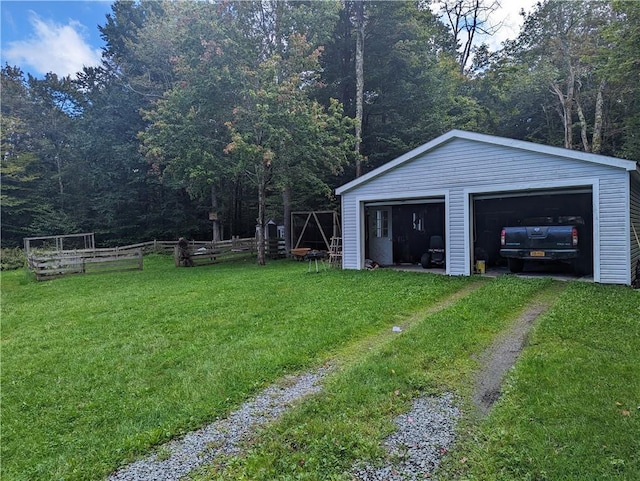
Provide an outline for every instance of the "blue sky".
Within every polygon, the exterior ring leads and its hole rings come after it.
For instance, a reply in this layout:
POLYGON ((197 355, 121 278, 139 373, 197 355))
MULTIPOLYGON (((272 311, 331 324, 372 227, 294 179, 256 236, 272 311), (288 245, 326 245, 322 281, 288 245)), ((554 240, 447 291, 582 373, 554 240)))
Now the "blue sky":
POLYGON ((97 26, 106 24, 106 14, 111 12, 112 1, 95 0, 91 1, 26 1, 0 0, 1 29, 0 55, 3 65, 18 66, 26 73, 41 77, 48 72, 55 72, 60 76, 73 75, 85 66, 99 65, 103 43, 97 26))

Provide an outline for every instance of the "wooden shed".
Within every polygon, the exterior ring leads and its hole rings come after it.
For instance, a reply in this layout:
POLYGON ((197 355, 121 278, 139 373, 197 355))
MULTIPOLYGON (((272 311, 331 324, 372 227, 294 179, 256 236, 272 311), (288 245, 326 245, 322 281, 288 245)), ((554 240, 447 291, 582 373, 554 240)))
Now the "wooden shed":
POLYGON ((336 192, 342 198, 343 269, 363 269, 367 258, 384 265, 419 262, 421 253, 426 252, 430 237, 437 236, 444 238, 446 256, 445 273, 452 275, 471 275, 478 252, 483 252, 490 264, 500 265, 499 242, 501 228, 521 218, 548 215, 574 215, 583 217, 588 228, 588 245, 593 261, 589 271, 595 282, 630 285, 635 279, 635 267, 640 257, 640 167, 633 161, 459 130, 453 130, 338 188, 336 192))

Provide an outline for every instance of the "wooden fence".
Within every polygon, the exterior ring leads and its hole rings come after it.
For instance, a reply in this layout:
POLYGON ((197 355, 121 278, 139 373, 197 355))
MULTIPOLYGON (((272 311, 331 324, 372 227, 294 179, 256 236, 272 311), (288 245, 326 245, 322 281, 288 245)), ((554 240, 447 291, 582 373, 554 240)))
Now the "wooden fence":
POLYGON ((29 268, 36 276, 37 280, 46 280, 68 275, 126 271, 133 270, 143 270, 143 257, 141 249, 124 249, 108 248, 106 249, 96 249, 54 252, 31 252, 27 259, 29 268))
MULTIPOLYGON (((27 258, 29 268, 36 276, 37 280, 46 280, 68 275, 114 272, 143 269, 143 254, 154 253, 175 254, 178 241, 161 241, 155 240, 141 243, 110 248, 77 249, 71 250, 30 249, 27 258)), ((217 242, 189 241, 189 249, 193 255, 194 265, 201 265, 253 254, 257 251, 255 238, 239 238, 235 237, 230 240, 217 242)))
POLYGON ((173 246, 174 261, 176 266, 192 266, 212 264, 224 260, 231 260, 255 254, 257 246, 255 238, 244 238, 234 237, 230 240, 214 242, 200 242, 192 241, 188 243, 188 248, 182 250, 174 241, 173 246))
POLYGON ((25 253, 28 257, 32 250, 39 250, 60 252, 81 249, 87 250, 95 248, 95 237, 94 233, 82 233, 80 234, 74 234, 34 237, 24 238, 24 245, 25 253))
MULTIPOLYGON (((201 248, 219 250, 226 253, 230 251, 255 253, 257 249, 257 243, 256 239, 252 237, 248 238, 233 237, 232 239, 220 241, 214 243, 210 241, 188 241, 190 248, 195 251, 201 248)), ((153 253, 173 254, 178 241, 166 241, 154 240, 117 248, 121 250, 136 248, 141 248, 144 254, 153 253)), ((271 239, 267 241, 267 250, 270 256, 274 257, 277 255, 281 257, 286 254, 285 248, 284 239, 271 239)))
MULTIPOLYGON (((34 272, 38 280, 45 280, 67 275, 134 270, 142 270, 143 266, 142 258, 143 254, 155 253, 170 254, 174 255, 176 266, 185 265, 180 263, 177 241, 162 241, 154 240, 141 243, 110 248, 77 249, 71 250, 30 249, 27 258, 29 269, 34 272)), ((196 241, 189 241, 189 253, 194 265, 203 265, 236 259, 241 257, 255 254, 257 249, 256 239, 233 237, 232 239, 218 242, 196 241)), ((285 256, 284 239, 272 239, 266 243, 267 254, 272 258, 285 256)))

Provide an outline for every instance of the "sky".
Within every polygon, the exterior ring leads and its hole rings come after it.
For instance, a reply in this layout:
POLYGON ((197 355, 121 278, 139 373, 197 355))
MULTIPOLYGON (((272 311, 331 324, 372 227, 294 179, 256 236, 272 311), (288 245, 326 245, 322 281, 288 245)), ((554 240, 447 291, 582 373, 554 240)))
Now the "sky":
MULTIPOLYGON (((36 1, 0 0, 1 33, 0 44, 0 57, 2 65, 18 66, 25 72, 41 78, 48 72, 54 72, 60 76, 74 75, 85 66, 94 66, 100 63, 101 49, 104 45, 97 26, 106 24, 106 14, 111 12, 112 0, 94 0, 58 1, 46 0, 36 1)), ((501 42, 507 38, 514 38, 518 33, 521 22, 520 9, 530 10, 537 0, 502 0, 503 7, 495 16, 495 23, 503 22, 503 26, 497 34, 486 40, 492 50, 497 50, 501 42)))
POLYGON ((496 13, 491 22, 496 25, 502 23, 500 29, 493 35, 489 38, 485 40, 492 51, 498 50, 502 42, 508 39, 515 39, 519 33, 523 18, 519 13, 523 8, 528 14, 532 11, 534 7, 539 0, 501 0, 501 8, 496 13))
POLYGON ((111 12, 112 1, 95 0, 91 1, 26 1, 0 0, 1 31, 0 48, 0 57, 3 65, 17 66, 38 78, 49 72, 54 72, 60 76, 73 75, 82 70, 83 66, 94 66, 100 63, 101 49, 104 45, 97 26, 106 24, 106 14, 111 12))

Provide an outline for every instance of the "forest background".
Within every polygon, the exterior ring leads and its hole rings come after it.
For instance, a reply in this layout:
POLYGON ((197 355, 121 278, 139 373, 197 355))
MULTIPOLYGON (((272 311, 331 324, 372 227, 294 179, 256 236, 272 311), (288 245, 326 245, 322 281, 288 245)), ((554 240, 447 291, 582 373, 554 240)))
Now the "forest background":
POLYGON ((462 129, 640 161, 640 1, 542 1, 526 16, 519 35, 495 52, 477 39, 498 26, 489 22, 498 2, 483 0, 445 0, 439 13, 432 11, 428 1, 252 1, 176 2, 116 1, 100 30, 104 43, 101 67, 86 67, 75 76, 35 78, 14 65, 3 65, 1 100, 2 247, 20 246, 24 237, 94 231, 100 245, 120 245, 154 239, 171 240, 181 236, 203 240, 255 235, 256 227, 273 218, 288 227, 291 211, 339 209, 334 188, 452 129, 462 129))

